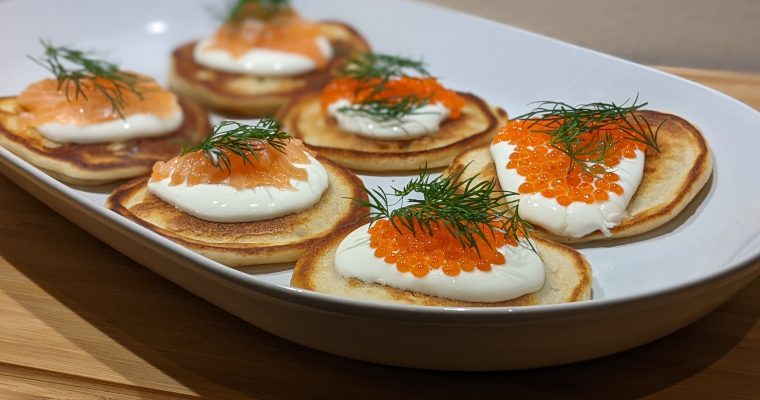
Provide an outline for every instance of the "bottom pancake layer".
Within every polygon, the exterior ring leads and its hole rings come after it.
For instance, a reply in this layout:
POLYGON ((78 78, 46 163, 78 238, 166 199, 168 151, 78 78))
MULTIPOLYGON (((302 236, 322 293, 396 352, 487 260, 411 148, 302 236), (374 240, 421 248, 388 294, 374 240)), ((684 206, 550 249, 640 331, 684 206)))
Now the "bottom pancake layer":
POLYGON ((317 157, 329 174, 330 185, 318 203, 305 211, 268 220, 240 223, 220 223, 203 220, 182 212, 147 191, 148 177, 139 178, 129 182, 116 189, 107 200, 107 207, 120 214, 174 241, 223 264, 235 267, 252 265, 282 263, 295 261, 303 252, 317 240, 331 235, 344 227, 365 220, 369 211, 355 203, 352 198, 367 200, 361 180, 349 171, 327 160, 317 157))

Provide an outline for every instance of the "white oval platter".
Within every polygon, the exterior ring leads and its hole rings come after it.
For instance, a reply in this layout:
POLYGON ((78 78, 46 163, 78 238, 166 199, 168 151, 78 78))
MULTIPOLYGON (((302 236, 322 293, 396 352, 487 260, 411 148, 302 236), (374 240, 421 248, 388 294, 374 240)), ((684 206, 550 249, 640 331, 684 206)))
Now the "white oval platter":
MULTIPOLYGON (((107 210, 103 205, 110 187, 82 188, 61 184, 0 147, 0 172, 70 220, 143 265, 235 315, 274 334, 312 348, 357 359, 398 366, 454 370, 516 369, 568 363, 614 353, 655 340, 692 322, 712 310, 760 273, 760 171, 760 114, 744 104, 703 86, 639 65, 486 20, 419 3, 396 0, 295 1, 295 5, 307 18, 340 20, 355 26, 378 51, 423 57, 447 86, 476 93, 516 115, 528 110, 531 100, 558 100, 574 103, 611 100, 619 103, 637 95, 649 102, 649 108, 677 113, 701 128, 713 150, 715 166, 710 183, 679 218, 654 232, 636 238, 581 247, 594 269, 594 301, 569 304, 518 308, 440 308, 384 305, 336 298, 289 287, 289 268, 234 270, 197 255, 107 210)), ((0 3, 0 39, 4 58, 0 66, 0 95, 12 95, 47 73, 25 57, 40 53, 39 37, 87 48, 105 50, 124 67, 165 79, 169 52, 180 43, 211 33, 217 24, 205 0, 123 1, 81 0, 11 0, 0 3)), ((403 184, 408 177, 361 176, 369 186, 403 184)))

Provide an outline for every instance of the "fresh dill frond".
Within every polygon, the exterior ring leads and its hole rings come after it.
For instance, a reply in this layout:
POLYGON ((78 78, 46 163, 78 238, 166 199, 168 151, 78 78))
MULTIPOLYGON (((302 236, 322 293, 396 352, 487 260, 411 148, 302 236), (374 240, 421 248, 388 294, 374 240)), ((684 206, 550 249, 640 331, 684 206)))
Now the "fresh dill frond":
POLYGON ((368 201, 356 200, 359 205, 370 208, 370 218, 373 222, 380 219, 388 219, 395 229, 401 233, 399 224, 416 236, 419 228, 429 235, 433 234, 433 227, 439 223, 457 240, 463 248, 473 248, 479 253, 477 238, 481 238, 490 245, 486 239, 486 235, 493 237, 500 234, 512 239, 525 247, 535 250, 529 239, 531 225, 520 217, 518 212, 519 198, 518 193, 501 190, 494 178, 490 180, 477 180, 478 176, 461 179, 464 169, 450 175, 433 177, 425 167, 419 171, 419 175, 413 179, 402 188, 391 188, 390 193, 381 187, 365 190, 368 195, 368 201))
POLYGON ((263 20, 267 20, 284 10, 290 9, 290 0, 235 0, 229 3, 227 12, 223 14, 225 22, 232 24, 237 24, 247 18, 263 20))
POLYGON ((92 88, 99 92, 110 102, 113 112, 121 118, 125 118, 122 112, 126 104, 125 94, 130 92, 142 99, 144 93, 138 84, 144 80, 140 76, 132 73, 121 71, 116 64, 110 62, 92 58, 88 52, 54 45, 49 41, 40 39, 40 42, 44 49, 44 55, 40 57, 28 56, 31 60, 54 74, 58 83, 58 90, 63 89, 68 100, 82 98, 87 100, 86 89, 92 88))
POLYGON ((515 118, 517 120, 529 120, 528 128, 550 134, 550 146, 566 154, 570 159, 569 172, 577 165, 585 172, 593 175, 592 167, 597 164, 604 163, 611 155, 620 141, 611 134, 616 130, 623 133, 623 138, 636 142, 642 143, 660 153, 660 149, 657 140, 661 124, 653 128, 647 119, 635 113, 649 103, 638 103, 638 96, 631 102, 627 101, 621 104, 598 102, 573 106, 563 102, 549 101, 536 102, 537 106, 531 111, 515 118))
POLYGON ((396 121, 400 121, 405 115, 422 114, 418 110, 429 103, 429 99, 416 96, 407 96, 403 97, 388 97, 369 99, 358 105, 343 106, 337 110, 342 113, 367 116, 377 121, 383 122, 396 121))
POLYGON ((229 155, 233 154, 242 158, 244 163, 252 161, 250 157, 257 158, 259 152, 265 150, 265 146, 269 146, 278 151, 284 153, 287 142, 293 137, 287 133, 282 131, 279 123, 272 119, 267 118, 259 120, 255 125, 248 125, 233 121, 226 120, 215 126, 210 134, 204 141, 197 145, 183 149, 181 155, 197 151, 202 151, 204 156, 211 162, 213 166, 223 171, 231 172, 232 163, 229 155))
POLYGON ((359 80, 379 79, 385 81, 395 77, 405 77, 414 76, 429 77, 430 75, 423 61, 410 59, 392 55, 368 52, 361 52, 355 54, 346 60, 337 71, 337 76, 351 78, 359 80))
POLYGON ((430 74, 421 60, 416 60, 385 54, 364 52, 355 54, 346 60, 337 71, 337 77, 356 79, 361 82, 357 89, 357 93, 369 93, 367 97, 358 104, 348 107, 341 107, 337 112, 365 116, 381 122, 402 122, 403 117, 414 114, 421 108, 428 104, 430 99, 414 95, 404 96, 384 96, 383 94, 389 81, 394 78, 408 77, 427 78, 430 74))

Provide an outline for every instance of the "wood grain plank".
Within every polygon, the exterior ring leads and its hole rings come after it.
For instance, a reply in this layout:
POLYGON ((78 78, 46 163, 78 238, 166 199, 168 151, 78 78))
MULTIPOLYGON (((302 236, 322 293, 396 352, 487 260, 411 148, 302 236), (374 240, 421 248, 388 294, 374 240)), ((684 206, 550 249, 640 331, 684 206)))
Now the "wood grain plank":
MULTIPOLYGON (((760 390, 760 282, 756 280, 725 305, 693 325, 657 342, 614 356, 568 366, 503 373, 451 373, 397 369, 352 361, 313 351, 272 336, 229 315, 151 273, 74 226, 0 176, 0 398, 126 399, 145 398, 369 398, 397 398, 485 396, 552 398, 570 396, 593 398, 718 398, 755 399, 760 390)), ((662 68, 717 88, 760 109, 760 75, 662 68)))
POLYGON ((5 399, 21 398, 30 399, 65 399, 78 400, 97 399, 130 400, 148 398, 157 400, 182 399, 198 399, 198 396, 187 396, 176 393, 171 393, 128 385, 121 385, 110 382, 93 379, 87 379, 81 376, 73 376, 10 364, 0 363, 0 398, 5 399))
POLYGON ((757 109, 760 109, 760 73, 750 73, 730 71, 710 70, 679 67, 661 66, 657 66, 657 68, 675 75, 700 83, 729 95, 757 109))

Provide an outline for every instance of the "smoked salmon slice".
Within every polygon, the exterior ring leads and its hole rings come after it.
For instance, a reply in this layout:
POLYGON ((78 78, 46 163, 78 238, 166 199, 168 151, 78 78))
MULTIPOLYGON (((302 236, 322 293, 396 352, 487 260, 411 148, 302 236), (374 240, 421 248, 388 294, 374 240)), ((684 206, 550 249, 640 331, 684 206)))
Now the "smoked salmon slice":
POLYGON ((170 185, 225 184, 234 187, 239 190, 255 188, 261 186, 272 186, 283 190, 292 189, 291 179, 305 181, 308 177, 307 170, 294 164, 308 164, 310 161, 307 155, 309 151, 305 148, 300 140, 290 139, 281 150, 275 149, 264 141, 257 140, 251 141, 251 147, 256 150, 246 157, 224 150, 230 162, 229 169, 215 165, 209 157, 200 150, 178 156, 166 162, 158 162, 154 165, 151 180, 156 181, 171 178, 170 185))
POLYGON ((84 79, 80 81, 80 94, 73 82, 65 81, 61 84, 55 79, 45 79, 29 85, 18 97, 18 103, 24 111, 24 119, 34 127, 49 123, 58 123, 68 125, 86 125, 110 121, 140 113, 148 113, 166 117, 176 113, 179 109, 175 95, 164 89, 154 80, 145 76, 135 74, 134 91, 124 83, 102 78, 84 79), (113 102, 114 98, 120 100, 118 112, 113 102))
POLYGON ((280 11, 277 16, 266 21, 251 18, 247 18, 237 23, 228 23, 222 26, 212 37, 212 44, 205 50, 220 49, 229 52, 234 58, 238 58, 254 48, 264 48, 303 55, 313 60, 317 67, 321 69, 325 67, 329 61, 318 44, 317 39, 322 36, 319 25, 302 19, 294 10, 280 11))

